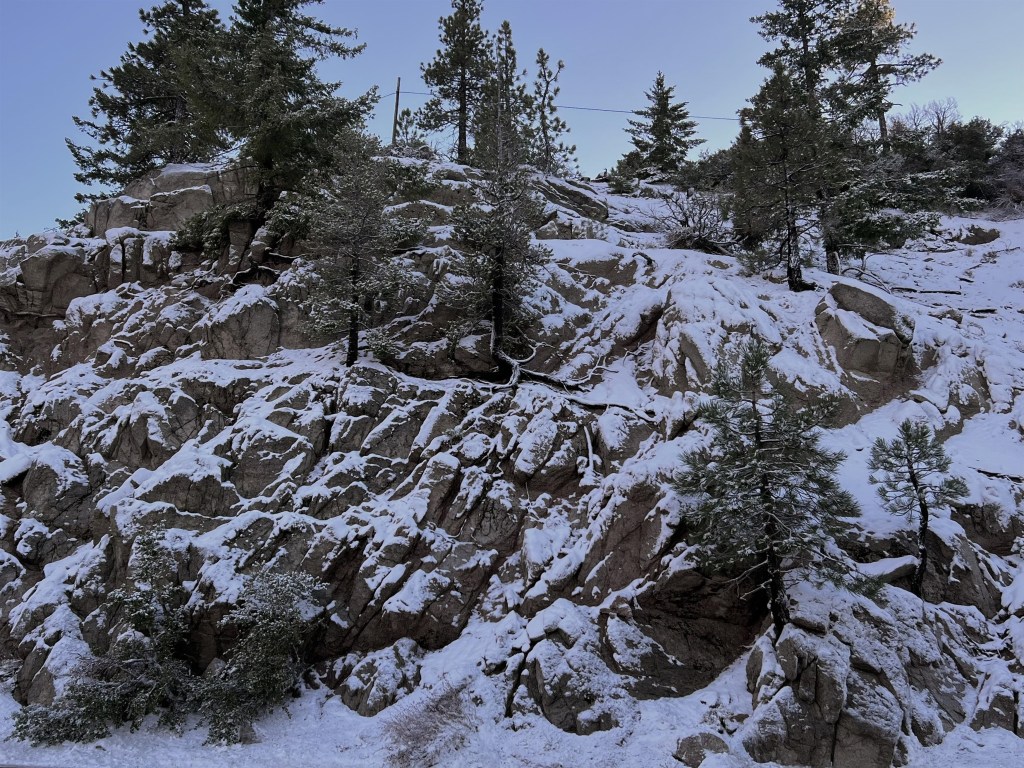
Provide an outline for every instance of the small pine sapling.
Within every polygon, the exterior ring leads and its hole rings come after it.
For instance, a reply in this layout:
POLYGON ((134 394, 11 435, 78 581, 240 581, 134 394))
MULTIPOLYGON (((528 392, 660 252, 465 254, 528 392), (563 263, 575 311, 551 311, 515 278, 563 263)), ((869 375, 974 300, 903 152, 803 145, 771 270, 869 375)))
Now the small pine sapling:
POLYGON ((700 409, 698 416, 713 428, 710 445, 683 454, 684 469, 674 478, 676 490, 691 502, 683 512, 705 566, 717 571, 738 572, 755 580, 756 587, 767 590, 772 619, 777 639, 790 618, 784 577, 788 571, 801 566, 837 582, 846 573, 841 560, 828 552, 831 539, 846 526, 843 518, 857 513, 855 501, 836 482, 835 472, 845 457, 841 452, 829 451, 820 446, 820 427, 834 416, 837 401, 827 397, 795 409, 783 394, 773 390, 768 381, 770 350, 756 338, 744 347, 736 370, 721 361, 714 380, 714 400, 700 409))
POLYGON ((929 528, 930 516, 935 509, 953 504, 969 493, 963 478, 946 475, 952 462, 928 425, 922 422, 906 419, 899 426, 898 436, 889 442, 879 437, 873 445, 869 468, 872 472, 869 480, 878 486, 878 492, 886 509, 892 513, 910 518, 918 515, 918 564, 913 576, 912 589, 914 594, 920 596, 928 561, 927 537, 929 528))

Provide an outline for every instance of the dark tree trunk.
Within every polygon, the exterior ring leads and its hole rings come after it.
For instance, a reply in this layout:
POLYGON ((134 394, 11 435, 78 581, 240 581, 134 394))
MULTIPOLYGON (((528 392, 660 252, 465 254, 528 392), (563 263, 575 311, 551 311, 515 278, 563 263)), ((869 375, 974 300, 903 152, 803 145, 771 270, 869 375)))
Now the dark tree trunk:
POLYGON ((505 261, 503 251, 499 248, 494 251, 493 258, 491 288, 491 304, 492 326, 490 349, 492 356, 497 363, 499 372, 503 377, 509 377, 513 372, 513 368, 504 349, 505 325, 505 316, 504 295, 505 261))
MULTIPOLYGON (((883 154, 888 154, 890 147, 885 105, 883 100, 877 108, 876 117, 878 123, 880 147, 883 154)), ((878 69, 877 61, 872 61, 869 65, 867 71, 867 77, 874 87, 877 93, 881 93, 881 82, 878 69)))
MULTIPOLYGON (((767 476, 761 474, 759 484, 759 495, 764 517, 765 555, 765 563, 768 572, 769 604, 775 635, 775 642, 779 639, 784 628, 790 620, 780 557, 776 548, 779 534, 773 511, 772 494, 767 476)), ((762 422, 757 418, 754 425, 754 449, 759 452, 763 446, 762 422)), ((752 391, 750 401, 755 413, 757 412, 757 395, 752 391)))
POLYGON ((464 67, 460 73, 458 115, 458 134, 457 157, 459 163, 468 163, 468 124, 469 116, 467 72, 464 67))
POLYGON ((781 562, 772 542, 776 535, 774 521, 770 521, 766 528, 766 535, 770 538, 766 558, 769 581, 769 588, 770 608, 776 641, 780 638, 783 630, 790 620, 782 573, 781 562))
POLYGON ((929 511, 927 500, 914 470, 912 462, 908 460, 907 464, 909 472, 909 477, 916 494, 919 508, 920 519, 918 537, 918 554, 919 562, 913 576, 912 589, 913 594, 920 597, 928 561, 927 536, 929 524, 929 511))
POLYGON ((357 362, 359 347, 359 319, 358 300, 359 264, 358 259, 353 256, 349 270, 350 292, 350 299, 353 307, 349 310, 348 321, 348 343, 345 365, 352 366, 357 362))

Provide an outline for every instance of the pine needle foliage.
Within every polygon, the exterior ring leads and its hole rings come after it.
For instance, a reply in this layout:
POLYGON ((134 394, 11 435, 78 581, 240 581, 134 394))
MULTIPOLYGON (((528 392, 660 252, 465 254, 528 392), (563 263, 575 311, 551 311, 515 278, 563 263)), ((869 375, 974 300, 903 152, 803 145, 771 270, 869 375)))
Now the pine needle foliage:
POLYGON ((561 91, 557 81, 566 65, 561 60, 552 68, 549 54, 541 47, 536 56, 537 73, 534 83, 530 112, 532 119, 532 164, 543 173, 570 174, 576 167, 575 153, 576 147, 565 142, 562 137, 569 133, 569 127, 558 114, 555 100, 561 91))
POLYGON ((323 586, 306 573, 263 573, 252 579, 246 586, 233 610, 221 622, 232 627, 240 634, 227 662, 218 673, 204 681, 201 712, 209 725, 208 743, 237 743, 241 738, 242 730, 268 711, 284 703, 294 689, 305 666, 302 659, 302 646, 315 623, 319 608, 314 601, 314 593, 323 586))
POLYGON ((711 427, 711 444, 683 454, 683 470, 674 478, 675 489, 690 502, 683 513, 704 567, 730 573, 743 572, 767 592, 776 638, 790 619, 784 574, 794 568, 803 567, 835 579, 843 572, 837 560, 828 551, 833 536, 847 526, 843 518, 857 513, 854 499, 838 485, 835 474, 845 455, 820 446, 820 428, 835 415, 836 401, 827 397, 797 408, 769 384, 770 350, 756 338, 742 349, 738 364, 719 363, 714 380, 714 399, 699 410, 698 417, 711 427))
POLYGON ((110 728, 126 724, 136 731, 148 714, 159 713, 159 724, 180 733, 196 692, 196 680, 178 653, 187 633, 186 594, 176 579, 177 565, 161 534, 147 531, 136 538, 129 566, 130 584, 111 593, 103 608, 114 634, 105 654, 81 659, 69 684, 51 705, 30 705, 15 713, 13 736, 36 745, 91 741, 108 736, 110 728))
POLYGON ((948 475, 951 460, 928 425, 923 422, 906 419, 899 425, 897 437, 890 441, 878 438, 873 445, 869 468, 873 472, 869 480, 878 486, 877 490, 885 508, 893 514, 918 519, 918 563, 912 580, 912 592, 920 596, 928 561, 927 537, 931 515, 935 509, 949 506, 968 494, 968 490, 963 478, 948 475))
POLYGON ((675 174, 680 171, 690 150, 704 143, 703 139, 694 138, 697 123, 690 118, 686 103, 673 101, 675 88, 666 84, 664 74, 659 70, 651 90, 644 93, 651 105, 635 113, 639 119, 628 121, 630 127, 626 129, 639 156, 640 164, 645 167, 651 167, 663 173, 675 174))
POLYGON ((461 164, 469 161, 469 138, 475 114, 481 99, 483 86, 491 67, 488 37, 480 23, 482 0, 452 0, 452 14, 439 20, 442 47, 438 49, 433 60, 421 66, 422 81, 436 93, 419 112, 420 123, 425 130, 433 131, 452 126, 457 131, 456 158, 461 164))
MULTIPOLYGON (((219 87, 224 84, 213 52, 226 47, 226 31, 217 14, 204 0, 171 0, 139 13, 147 39, 129 45, 118 64, 91 78, 99 83, 89 100, 90 117, 72 117, 88 142, 65 141, 79 169, 74 178, 84 184, 119 190, 151 170, 167 164, 209 160, 230 145, 228 134, 218 115, 219 87)), ((103 196, 102 192, 76 194, 80 203, 103 196)))
POLYGON ((232 51, 228 59, 228 71, 232 85, 227 118, 233 135, 241 142, 240 161, 254 173, 258 188, 256 202, 262 212, 270 210, 282 191, 295 189, 308 173, 329 161, 334 143, 340 133, 360 125, 376 100, 375 90, 351 100, 335 95, 340 83, 321 81, 316 70, 318 63, 330 58, 349 59, 362 51, 364 46, 350 44, 354 31, 331 26, 304 12, 308 6, 318 4, 323 0, 237 0, 230 34, 232 51))
POLYGON ((347 340, 346 365, 353 365, 359 357, 360 337, 401 293, 410 287, 409 273, 401 259, 402 251, 419 240, 423 233, 419 224, 392 214, 389 207, 394 197, 396 180, 406 167, 378 155, 383 149, 377 140, 361 133, 351 132, 336 147, 334 159, 327 168, 308 178, 301 193, 289 202, 291 208, 301 211, 306 221, 306 253, 314 258, 314 288, 309 300, 310 320, 314 331, 326 337, 346 336, 347 340))
POLYGON ((551 258, 551 251, 534 240, 533 231, 543 223, 544 203, 531 191, 529 169, 525 165, 525 144, 521 137, 505 136, 498 130, 493 154, 485 159, 484 205, 458 206, 453 213, 453 227, 458 249, 454 251, 450 271, 452 278, 441 290, 441 300, 458 310, 463 318, 451 331, 452 339, 465 337, 482 321, 490 325, 490 352, 498 367, 498 374, 512 382, 518 377, 519 363, 509 353, 522 341, 530 324, 537 318, 527 300, 536 288, 540 270, 551 258))

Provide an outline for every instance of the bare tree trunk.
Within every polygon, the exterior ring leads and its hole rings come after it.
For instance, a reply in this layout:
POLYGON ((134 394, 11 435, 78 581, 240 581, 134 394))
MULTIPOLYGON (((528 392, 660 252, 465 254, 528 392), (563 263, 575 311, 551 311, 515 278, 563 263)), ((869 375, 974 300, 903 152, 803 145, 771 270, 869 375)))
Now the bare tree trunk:
POLYGON ((505 377, 510 377, 514 371, 514 367, 504 349, 505 323, 504 289, 505 275, 505 263, 503 251, 498 247, 493 256, 493 260, 491 288, 491 303, 492 327, 490 345, 490 351, 498 366, 499 373, 505 377))
POLYGON ((458 135, 457 156, 458 162, 463 163, 468 162, 468 123, 469 116, 468 93, 468 74, 464 67, 460 73, 458 115, 458 135))

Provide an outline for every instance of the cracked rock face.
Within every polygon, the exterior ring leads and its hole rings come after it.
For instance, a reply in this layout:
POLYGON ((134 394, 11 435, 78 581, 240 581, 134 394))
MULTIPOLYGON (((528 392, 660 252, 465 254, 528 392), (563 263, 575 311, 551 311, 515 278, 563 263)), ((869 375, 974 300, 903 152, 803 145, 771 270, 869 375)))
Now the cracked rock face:
POLYGON ((124 581, 133 542, 141 530, 162 530, 191 596, 190 658, 199 673, 231 647, 221 625, 242 580, 267 568, 306 572, 326 584, 323 619, 310 646, 322 678, 354 712, 373 717, 422 689, 439 654, 465 641, 480 676, 501 690, 499 708, 516 723, 539 717, 575 735, 636 729, 644 702, 689 697, 745 662, 750 696, 718 714, 722 728, 677 735, 675 758, 689 766, 726 751, 791 765, 884 766, 904 760, 914 746, 937 743, 956 724, 1019 729, 1021 678, 1007 628, 1023 619, 1010 545, 1022 529, 1022 481, 1004 467, 978 466, 969 505, 937 523, 923 602, 905 593, 913 528, 865 523, 840 544, 888 580, 876 599, 795 587, 793 622, 774 646, 765 638, 765 600, 746 582, 698 570, 671 482, 682 453, 707 439, 693 415, 718 362, 754 333, 770 346, 779 387, 805 399, 827 390, 842 398, 847 426, 830 437, 851 454, 846 480, 867 487, 863 448, 898 413, 923 414, 954 441, 976 430, 1008 441, 1024 421, 1024 357, 950 318, 850 280, 833 281, 824 296, 791 293, 768 280, 745 277, 731 258, 659 249, 650 214, 583 184, 544 180, 554 257, 535 296, 534 369, 579 388, 527 383, 511 388, 481 380, 491 368, 484 327, 453 349, 443 334, 453 317, 433 293, 446 274, 445 226, 451 206, 476 198, 473 170, 440 165, 432 171, 440 185, 420 207, 436 219, 427 247, 404 257, 421 290, 390 328, 398 352, 385 364, 368 356, 347 368, 338 345, 316 346, 304 327, 307 265, 271 243, 268 232, 238 229, 218 259, 173 250, 170 231, 195 212, 243 199, 247 183, 236 171, 192 166, 154 175, 90 210, 88 237, 37 236, 0 247, 0 643, 18 662, 16 694, 22 702, 48 702, 70 670, 68 659, 105 647, 99 604, 124 581))

